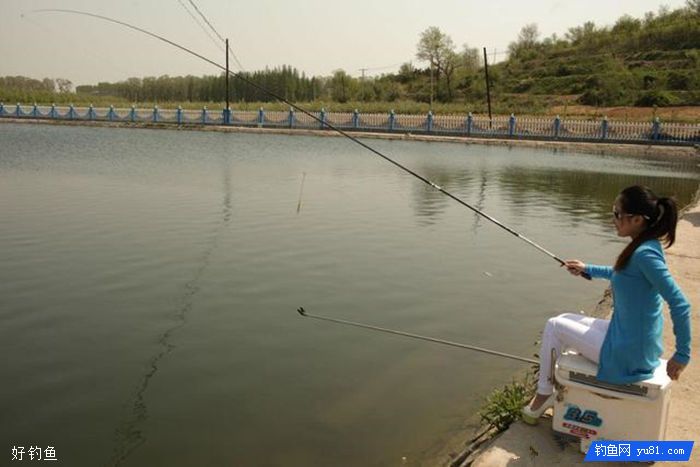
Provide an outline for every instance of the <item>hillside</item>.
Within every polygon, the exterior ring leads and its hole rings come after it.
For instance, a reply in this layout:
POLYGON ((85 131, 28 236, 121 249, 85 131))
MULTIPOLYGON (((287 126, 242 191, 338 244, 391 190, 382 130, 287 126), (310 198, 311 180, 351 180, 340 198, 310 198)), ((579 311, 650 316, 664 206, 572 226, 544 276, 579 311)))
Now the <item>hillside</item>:
POLYGON ((689 2, 686 8, 670 11, 663 8, 657 14, 649 13, 641 20, 624 15, 613 26, 598 28, 592 22, 569 30, 564 38, 551 37, 540 41, 522 33, 518 41, 511 44, 509 60, 495 66, 495 87, 503 92, 566 95, 579 95, 578 103, 592 105, 700 105, 700 3, 689 2))

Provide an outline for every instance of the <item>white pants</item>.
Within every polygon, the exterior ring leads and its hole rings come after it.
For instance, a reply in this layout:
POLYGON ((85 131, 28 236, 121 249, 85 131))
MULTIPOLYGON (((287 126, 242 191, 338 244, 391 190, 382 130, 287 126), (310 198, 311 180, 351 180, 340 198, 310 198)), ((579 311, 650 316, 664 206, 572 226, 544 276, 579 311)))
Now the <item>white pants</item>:
POLYGON ((570 349, 574 350, 593 362, 598 363, 600 352, 609 324, 609 320, 594 318, 572 313, 565 313, 548 320, 543 333, 540 354, 540 366, 538 386, 538 394, 548 395, 553 393, 552 356, 552 349, 554 349, 557 358, 565 350, 570 349))

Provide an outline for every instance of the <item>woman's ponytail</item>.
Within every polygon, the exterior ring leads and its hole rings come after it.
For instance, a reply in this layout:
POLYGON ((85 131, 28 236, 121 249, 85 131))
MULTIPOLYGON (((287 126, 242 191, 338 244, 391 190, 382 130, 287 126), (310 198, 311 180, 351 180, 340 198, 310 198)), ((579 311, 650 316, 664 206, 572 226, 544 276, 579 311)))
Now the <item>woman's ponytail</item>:
POLYGON ((657 199, 657 216, 653 223, 650 225, 649 230, 655 234, 654 237, 665 241, 667 247, 672 246, 675 241, 675 235, 678 219, 678 209, 674 198, 662 197, 657 199))

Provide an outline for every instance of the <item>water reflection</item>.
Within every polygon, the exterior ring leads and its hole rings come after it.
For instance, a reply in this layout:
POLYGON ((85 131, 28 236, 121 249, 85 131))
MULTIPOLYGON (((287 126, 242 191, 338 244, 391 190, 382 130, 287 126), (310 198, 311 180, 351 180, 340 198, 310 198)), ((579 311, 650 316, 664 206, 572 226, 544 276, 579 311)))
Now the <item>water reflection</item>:
POLYGON ((647 185, 660 196, 675 196, 680 206, 688 204, 693 198, 698 188, 698 178, 672 178, 649 175, 635 175, 554 169, 541 169, 534 171, 523 171, 515 168, 505 167, 496 175, 497 181, 512 215, 517 218, 532 212, 533 208, 545 206, 554 209, 565 216, 573 225, 593 220, 606 225, 610 223, 610 212, 611 206, 619 191, 628 186, 635 184, 647 185))
MULTIPOLYGON (((480 183, 479 183, 477 199, 475 203, 476 210, 483 211, 486 198, 487 177, 483 169, 479 171, 480 178, 480 183)), ((473 226, 472 231, 475 234, 479 228, 481 222, 484 217, 474 214, 474 222, 473 226)))
MULTIPOLYGON (((413 195, 413 204, 418 220, 419 225, 430 225, 438 221, 439 217, 445 210, 449 206, 455 203, 442 193, 430 186, 421 182, 417 182, 414 186, 413 195)), ((475 181, 475 175, 470 171, 464 170, 452 172, 447 172, 443 168, 432 166, 424 166, 419 174, 447 191, 459 197, 469 193, 475 181)))
MULTIPOLYGON (((495 162, 488 168, 467 162, 471 167, 456 169, 452 166, 423 165, 419 173, 481 211, 497 197, 500 205, 507 206, 508 215, 521 224, 527 223, 525 217, 535 215, 538 209, 553 209, 565 216, 562 220, 575 226, 580 223, 593 221, 604 224, 609 223, 611 205, 620 190, 629 185, 640 184, 650 186, 659 196, 674 196, 681 207, 687 205, 695 196, 700 178, 700 169, 697 164, 648 159, 605 159, 595 160, 590 156, 582 155, 591 165, 573 169, 564 167, 561 162, 551 167, 535 164, 523 167, 517 157, 512 164, 495 162), (672 171, 679 169, 687 171, 685 176, 680 176, 672 171), (600 164, 600 170, 596 170, 596 164, 600 164)), ((418 182, 413 189, 413 207, 421 225, 431 225, 438 221, 447 209, 456 204, 437 190, 418 182)), ((476 232, 480 227, 481 217, 476 215, 472 231, 476 232)), ((571 158, 570 154, 566 155, 559 151, 560 157, 571 158)), ((571 165, 568 160, 563 163, 571 165)))

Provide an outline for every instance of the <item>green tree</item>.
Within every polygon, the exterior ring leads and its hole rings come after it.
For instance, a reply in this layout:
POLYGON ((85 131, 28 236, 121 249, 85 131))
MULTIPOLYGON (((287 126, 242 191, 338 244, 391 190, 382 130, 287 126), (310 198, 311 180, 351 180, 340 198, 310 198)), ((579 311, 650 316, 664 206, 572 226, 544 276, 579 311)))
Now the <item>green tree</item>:
POLYGON ((331 79, 331 97, 335 102, 344 103, 352 98, 353 78, 348 75, 343 69, 335 71, 331 79))
MULTIPOLYGON (((429 63, 431 73, 435 72, 435 82, 439 83, 441 75, 446 73, 450 74, 454 72, 456 57, 454 43, 450 37, 442 32, 438 27, 432 26, 421 33, 417 48, 416 57, 421 61, 429 63)), ((449 83, 447 87, 448 91, 446 95, 450 96, 449 83)), ((451 81, 451 75, 446 81, 451 81)), ((433 93, 431 90, 431 102, 433 93)))
POLYGON ((540 33, 538 27, 535 23, 531 23, 522 27, 516 41, 509 44, 508 49, 510 56, 517 59, 532 59, 536 54, 536 50, 540 33))
POLYGON ((687 0, 687 7, 690 11, 696 13, 694 14, 700 15, 700 0, 687 0))
POLYGON ((61 78, 57 78, 55 81, 59 93, 70 93, 72 90, 72 83, 70 80, 61 78))
POLYGON ((460 58, 462 66, 468 73, 476 73, 479 68, 481 63, 481 59, 478 48, 472 48, 468 46, 469 45, 464 43, 460 58))

